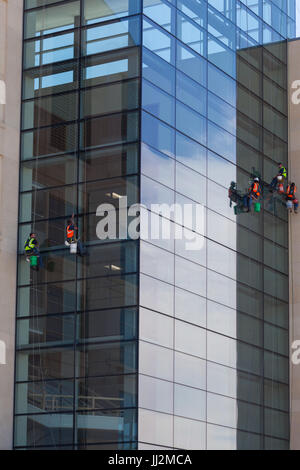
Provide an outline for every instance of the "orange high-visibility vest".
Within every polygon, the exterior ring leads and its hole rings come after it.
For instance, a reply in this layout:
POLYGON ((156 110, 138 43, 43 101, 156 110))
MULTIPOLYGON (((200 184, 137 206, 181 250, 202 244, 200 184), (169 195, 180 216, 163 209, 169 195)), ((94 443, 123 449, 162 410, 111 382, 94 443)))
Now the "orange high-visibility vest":
POLYGON ((291 185, 288 185, 286 195, 287 193, 287 197, 292 198, 294 197, 296 192, 297 192, 297 189, 296 184, 293 189, 291 189, 291 185))
POLYGON ((253 192, 257 197, 260 196, 259 189, 259 183, 255 182, 253 184, 253 189, 252 187, 250 188, 249 188, 251 192, 253 192))
POLYGON ((73 238, 74 236, 74 230, 72 230, 70 229, 71 225, 68 225, 67 228, 67 238, 73 238))

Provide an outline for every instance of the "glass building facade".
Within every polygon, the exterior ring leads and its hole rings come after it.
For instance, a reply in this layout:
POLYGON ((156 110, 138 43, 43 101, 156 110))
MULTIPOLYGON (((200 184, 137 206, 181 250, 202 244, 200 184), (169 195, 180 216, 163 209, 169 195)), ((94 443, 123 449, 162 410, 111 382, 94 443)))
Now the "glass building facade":
POLYGON ((237 214, 229 207, 228 188, 232 180, 245 192, 253 171, 269 182, 276 173, 279 160, 287 166, 287 38, 295 36, 295 1, 256 0, 65 0, 25 0, 22 96, 18 276, 14 447, 18 448, 123 449, 172 448, 189 449, 285 449, 289 447, 288 226, 286 210, 277 197, 266 197, 260 214, 237 214), (171 219, 170 239, 143 236, 135 241, 120 225, 115 239, 102 241, 97 237, 98 205, 107 203, 117 208, 126 195, 128 207, 140 202, 144 205, 143 215, 152 220, 171 219), (81 258, 70 254, 64 243, 67 219, 74 213, 88 255, 81 258), (22 254, 24 242, 32 230, 38 234, 45 270, 31 272, 22 254), (192 216, 183 218, 177 211, 161 214, 155 204, 201 207, 202 225, 196 225, 192 216), (175 238, 177 227, 184 227, 185 236, 198 242, 199 250, 187 250, 184 241, 175 238))

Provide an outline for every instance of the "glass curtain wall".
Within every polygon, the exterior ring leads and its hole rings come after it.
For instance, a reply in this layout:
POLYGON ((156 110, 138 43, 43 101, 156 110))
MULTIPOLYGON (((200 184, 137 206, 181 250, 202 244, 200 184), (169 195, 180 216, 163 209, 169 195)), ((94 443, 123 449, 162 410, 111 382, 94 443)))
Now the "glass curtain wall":
POLYGON ((267 1, 143 0, 141 200, 147 207, 148 218, 158 210, 150 204, 188 204, 200 207, 204 216, 200 227, 192 217, 182 219, 176 212, 166 215, 171 221, 173 238, 161 241, 145 237, 141 242, 140 261, 139 448, 147 449, 151 447, 205 449, 284 449, 289 447, 288 328, 288 231, 286 210, 279 199, 267 197, 261 214, 236 214, 229 206, 228 191, 231 181, 236 181, 240 190, 247 191, 253 170, 269 183, 276 174, 279 160, 287 166, 286 38, 295 35, 295 2, 267 1), (199 242, 199 249, 192 251, 173 235, 178 225, 184 227, 184 233, 199 242))
POLYGON ((26 0, 24 16, 24 60, 20 192, 15 431, 15 448, 102 448, 123 449, 152 447, 195 449, 283 449, 288 447, 288 245, 286 213, 278 200, 266 200, 262 213, 236 216, 229 206, 228 187, 233 180, 245 191, 254 168, 269 183, 279 160, 286 164, 286 39, 295 35, 295 2, 291 0, 65 0, 26 0), (127 196, 128 206, 140 200, 146 207, 143 212, 152 222, 171 220, 170 238, 164 240, 143 234, 140 242, 129 239, 101 242, 96 235, 98 205, 105 202, 118 208, 121 197, 127 196), (23 243, 32 230, 37 232, 46 269, 33 274, 22 256, 23 243), (88 255, 80 259, 71 254, 64 244, 66 222, 73 212, 88 255), (161 217, 153 204, 199 207, 201 223, 197 225, 192 213, 169 212, 161 217), (184 239, 174 239, 177 227, 183 227, 184 239), (197 242, 197 250, 187 249, 185 240, 197 242))
POLYGON ((16 448, 103 448, 135 449, 137 436, 137 356, 138 242, 126 239, 100 241, 95 232, 101 218, 96 216, 97 206, 107 203, 118 212, 119 200, 127 196, 128 206, 139 201, 140 43, 140 1, 109 1, 81 0, 72 1, 42 0, 25 0, 20 189, 17 321, 17 337, 14 444, 16 448), (25 240, 33 230, 37 234, 45 268, 37 272, 31 271, 22 253, 25 240), (74 214, 81 240, 87 251, 84 257, 74 256, 64 244, 67 221, 74 214))

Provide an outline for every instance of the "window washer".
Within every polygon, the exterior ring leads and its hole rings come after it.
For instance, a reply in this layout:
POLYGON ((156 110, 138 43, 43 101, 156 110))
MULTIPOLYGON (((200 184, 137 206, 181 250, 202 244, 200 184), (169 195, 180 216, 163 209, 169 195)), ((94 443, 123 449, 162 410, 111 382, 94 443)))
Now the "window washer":
POLYGON ((248 194, 245 195, 244 200, 244 206, 248 208, 248 212, 252 211, 251 210, 252 205, 253 201, 258 202, 261 195, 260 182, 259 178, 255 177, 251 186, 249 189, 248 194))
POLYGON ((297 213, 298 211, 299 202, 298 201, 296 197, 297 188, 294 182, 293 182, 288 185, 286 193, 287 203, 287 207, 292 213, 292 208, 294 208, 294 212, 297 213))
POLYGON ((278 183, 281 182, 282 185, 284 181, 287 177, 287 171, 285 167, 284 167, 282 163, 279 163, 278 166, 279 170, 277 175, 273 179, 270 185, 270 191, 272 192, 276 190, 277 188, 278 183))
POLYGON ((239 197, 236 184, 235 182, 231 182, 231 184, 228 191, 228 196, 230 200, 230 207, 232 207, 232 203, 238 203, 239 201, 239 197))
POLYGON ((66 242, 70 245, 77 242, 77 246, 78 254, 83 257, 83 248, 81 243, 76 235, 77 230, 78 232, 78 227, 75 225, 74 220, 74 214, 73 214, 71 219, 69 219, 67 223, 66 236, 66 242))
POLYGON ((38 258, 39 262, 39 265, 42 269, 43 265, 43 260, 38 248, 39 245, 36 236, 37 235, 33 232, 32 232, 26 242, 24 247, 26 256, 26 261, 30 263, 30 256, 35 254, 38 258))

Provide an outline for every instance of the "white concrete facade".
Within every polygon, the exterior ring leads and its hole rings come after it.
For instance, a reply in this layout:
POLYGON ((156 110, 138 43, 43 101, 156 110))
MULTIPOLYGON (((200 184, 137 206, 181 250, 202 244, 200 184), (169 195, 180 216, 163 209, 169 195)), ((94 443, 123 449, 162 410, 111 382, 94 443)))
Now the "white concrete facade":
POLYGON ((23 0, 0 0, 0 153, 0 449, 12 449, 13 427, 14 364, 15 312, 16 284, 16 264, 17 242, 19 153, 20 119, 20 108, 22 49, 22 22, 23 0))

